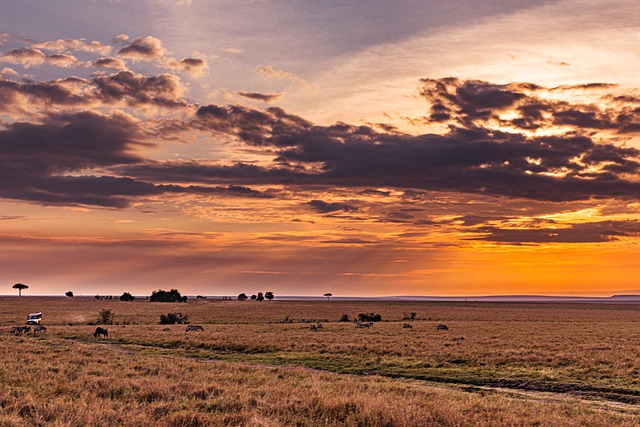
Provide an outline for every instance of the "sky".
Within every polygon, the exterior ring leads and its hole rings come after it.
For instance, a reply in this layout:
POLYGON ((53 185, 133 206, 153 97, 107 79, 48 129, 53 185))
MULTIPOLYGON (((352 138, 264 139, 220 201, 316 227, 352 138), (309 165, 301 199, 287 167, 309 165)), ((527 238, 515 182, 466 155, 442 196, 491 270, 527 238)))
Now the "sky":
POLYGON ((635 1, 551 0, 432 1, 160 0, 121 1, 27 0, 1 2, 0 31, 0 272, 7 295, 16 282, 30 286, 23 294, 150 294, 153 290, 175 288, 188 295, 232 295, 270 291, 277 295, 393 296, 560 295, 602 296, 640 292, 640 214, 640 94, 637 71, 640 66, 640 3, 635 1))

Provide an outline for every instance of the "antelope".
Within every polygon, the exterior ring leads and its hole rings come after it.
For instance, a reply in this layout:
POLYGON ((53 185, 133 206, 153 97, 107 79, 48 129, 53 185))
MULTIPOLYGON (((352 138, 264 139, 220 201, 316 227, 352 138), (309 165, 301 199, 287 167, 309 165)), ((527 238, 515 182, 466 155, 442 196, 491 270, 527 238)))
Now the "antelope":
POLYGON ((185 332, 194 331, 194 332, 198 331, 203 332, 204 330, 205 329, 201 326, 199 325, 187 325, 186 328, 185 332))

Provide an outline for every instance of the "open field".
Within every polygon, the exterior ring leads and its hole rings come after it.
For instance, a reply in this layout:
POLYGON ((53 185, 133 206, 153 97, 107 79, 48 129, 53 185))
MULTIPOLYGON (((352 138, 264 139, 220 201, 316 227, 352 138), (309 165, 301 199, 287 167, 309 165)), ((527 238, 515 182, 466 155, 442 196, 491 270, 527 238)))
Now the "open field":
POLYGON ((133 302, 87 298, 1 297, 0 302, 0 344, 5 363, 0 366, 0 426, 43 425, 310 425, 413 426, 448 425, 640 425, 640 305, 626 304, 425 303, 353 301, 290 301, 252 302, 192 300, 185 304, 133 302), (47 334, 18 336, 8 333, 12 326, 22 324, 31 311, 42 311, 47 334), (203 325, 205 332, 185 333, 184 325, 159 325, 159 316, 173 311, 187 315, 191 324, 203 325), (369 329, 355 329, 352 322, 338 322, 342 314, 381 313, 382 320, 369 329), (109 340, 93 338, 93 325, 102 309, 115 311, 114 325, 109 326, 109 340), (321 330, 312 332, 303 320, 324 323, 321 330), (449 331, 435 331, 440 322, 449 326, 449 331), (408 314, 416 312, 416 320, 402 320, 408 314), (402 329, 403 322, 411 323, 414 329, 402 329), (288 317, 293 323, 280 323, 288 317))

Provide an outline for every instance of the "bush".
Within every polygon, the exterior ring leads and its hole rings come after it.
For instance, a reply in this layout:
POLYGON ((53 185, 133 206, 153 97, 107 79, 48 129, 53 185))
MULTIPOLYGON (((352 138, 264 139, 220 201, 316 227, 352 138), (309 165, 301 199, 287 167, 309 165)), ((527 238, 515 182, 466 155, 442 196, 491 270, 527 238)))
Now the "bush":
POLYGON ((68 291, 64 294, 68 297, 74 297, 74 295, 72 291, 68 291))
POLYGON ((347 314, 343 314, 340 319, 339 321, 342 322, 349 322, 350 320, 349 315, 347 314))
POLYGON ((245 293, 242 293, 238 295, 237 300, 240 301, 245 301, 249 298, 248 297, 245 293))
POLYGON ((98 319, 96 323, 97 324, 112 325, 115 313, 111 310, 107 309, 102 309, 98 314, 98 319))
POLYGON ((160 290, 152 292, 150 299, 151 302, 187 302, 187 296, 181 296, 179 290, 173 289, 169 291, 160 290))
POLYGON ((135 299, 134 295, 133 297, 129 292, 125 292, 120 296, 120 300, 123 301, 134 301, 135 299))
POLYGON ((381 316, 380 314, 368 313, 360 313, 358 316, 358 320, 364 322, 376 322, 381 321, 381 316))
POLYGON ((166 315, 160 315, 160 324, 184 324, 188 323, 188 317, 187 315, 183 315, 180 313, 169 313, 166 315))

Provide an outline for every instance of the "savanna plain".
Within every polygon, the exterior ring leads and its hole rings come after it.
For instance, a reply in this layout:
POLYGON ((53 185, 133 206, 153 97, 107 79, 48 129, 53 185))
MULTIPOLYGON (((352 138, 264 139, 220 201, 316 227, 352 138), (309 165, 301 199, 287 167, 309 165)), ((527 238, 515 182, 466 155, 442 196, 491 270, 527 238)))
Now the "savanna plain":
POLYGON ((79 297, 21 297, 0 297, 0 385, 0 426, 146 426, 470 426, 627 426, 640 425, 640 306, 635 304, 552 304, 360 301, 223 301, 211 299, 191 299, 186 303, 154 303, 140 299, 130 302, 79 297), (42 311, 46 333, 13 335, 10 328, 24 324, 28 312, 42 311), (160 325, 160 316, 180 312, 191 324, 204 326, 202 332, 185 332, 185 324, 160 325), (353 321, 339 321, 346 315, 352 320, 362 313, 380 314, 381 320, 369 328, 355 328, 353 321), (92 336, 100 313, 107 310, 114 315, 106 338, 92 336), (438 324, 446 324, 449 330, 436 330, 438 324), (323 323, 317 331, 309 326, 323 323))

